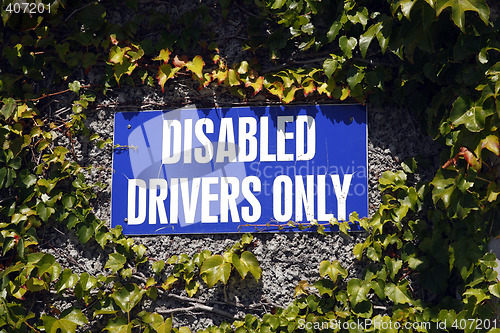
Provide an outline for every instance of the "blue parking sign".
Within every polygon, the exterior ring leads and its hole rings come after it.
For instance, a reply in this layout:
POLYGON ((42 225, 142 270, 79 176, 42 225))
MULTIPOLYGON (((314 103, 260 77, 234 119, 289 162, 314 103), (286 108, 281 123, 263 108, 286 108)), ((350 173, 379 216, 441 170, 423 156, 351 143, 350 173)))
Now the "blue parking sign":
POLYGON ((180 109, 164 111, 119 112, 115 114, 111 216, 112 227, 122 226, 125 235, 224 233, 247 231, 276 231, 278 226, 286 226, 289 222, 304 223, 315 220, 322 224, 333 219, 346 220, 354 210, 362 217, 368 215, 367 156, 367 109, 361 105, 307 105, 297 106, 240 107, 209 109, 180 109))

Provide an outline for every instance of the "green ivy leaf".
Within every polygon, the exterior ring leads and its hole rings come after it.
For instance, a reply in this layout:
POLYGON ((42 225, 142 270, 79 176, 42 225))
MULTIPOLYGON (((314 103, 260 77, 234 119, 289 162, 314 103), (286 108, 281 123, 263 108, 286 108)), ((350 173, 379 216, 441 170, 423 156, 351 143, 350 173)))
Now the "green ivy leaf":
POLYGON ((134 63, 141 59, 144 55, 144 50, 139 47, 136 51, 128 51, 127 54, 130 60, 130 62, 134 63))
POLYGON ((341 36, 339 39, 339 45, 342 50, 344 54, 348 59, 352 58, 352 52, 356 46, 357 44, 357 40, 353 37, 348 38, 345 36, 341 36))
POLYGON ((489 286, 488 287, 489 292, 494 296, 498 298, 500 298, 500 282, 498 282, 489 286))
POLYGON ((381 300, 385 300, 386 299, 385 290, 384 292, 385 285, 385 281, 381 279, 377 279, 370 282, 370 285, 373 290, 381 300))
POLYGON ((163 260, 159 260, 154 262, 153 261, 152 268, 155 274, 159 275, 164 268, 165 266, 165 262, 163 260))
POLYGON ((138 65, 136 64, 138 63, 133 63, 127 58, 125 58, 122 63, 115 64, 114 67, 114 75, 117 82, 118 84, 120 80, 120 79, 124 74, 131 75, 131 74, 138 65))
POLYGON ((452 13, 452 19, 455 24, 465 33, 465 11, 474 11, 478 13, 480 18, 486 24, 488 24, 489 16, 490 12, 488 6, 484 0, 437 0, 435 10, 436 8, 436 14, 438 17, 445 8, 451 7, 452 13))
POLYGON ((346 269, 342 267, 340 263, 336 260, 332 262, 328 261, 322 261, 319 266, 320 276, 323 277, 327 275, 334 281, 332 282, 336 282, 337 278, 338 274, 339 275, 343 278, 345 278, 349 275, 346 269))
POLYGON ((475 304, 477 305, 487 299, 490 299, 490 296, 487 295, 483 289, 476 288, 472 288, 467 290, 462 294, 465 296, 474 296, 476 300, 475 304))
POLYGON ((380 242, 375 242, 371 245, 373 246, 368 246, 366 249, 366 256, 371 260, 376 262, 380 261, 382 254, 382 248, 380 242))
POLYGON ((249 63, 246 61, 242 61, 238 67, 237 71, 239 75, 240 74, 244 74, 248 73, 249 67, 249 63))
POLYGON ((78 94, 80 90, 81 85, 80 82, 75 80, 76 81, 72 81, 74 82, 68 84, 69 89, 74 92, 78 94))
POLYGON ((49 254, 45 254, 37 263, 36 265, 38 268, 37 274, 40 277, 50 269, 55 263, 55 257, 49 254))
POLYGON ((64 270, 61 275, 59 280, 56 284, 56 289, 58 293, 65 289, 69 289, 74 287, 78 281, 78 276, 75 272, 74 274, 71 269, 64 269, 64 270))
POLYGON ((234 86, 240 85, 241 82, 240 81, 237 71, 230 69, 229 68, 227 78, 228 82, 231 87, 234 86))
POLYGON ((109 56, 109 62, 117 64, 122 64, 125 53, 127 51, 131 48, 128 47, 122 48, 116 45, 115 45, 111 48, 109 56))
POLYGON ((140 301, 145 292, 142 288, 140 288, 135 284, 128 284, 115 292, 110 296, 115 302, 124 312, 129 313, 140 301))
POLYGON ((390 283, 385 286, 384 291, 387 297, 396 304, 406 304, 404 303, 412 304, 412 300, 408 297, 407 282, 404 282, 406 283, 395 285, 397 284, 390 283))
POLYGON ((114 274, 116 272, 123 267, 126 262, 126 258, 122 254, 116 253, 111 253, 107 262, 105 266, 105 268, 110 268, 114 274))
POLYGON ((333 291, 337 288, 335 284, 332 280, 328 279, 320 279, 313 284, 312 287, 316 288, 320 294, 320 295, 327 294, 331 297, 333 295, 333 291))
POLYGON ((441 309, 438 315, 438 320, 441 322, 445 322, 452 323, 455 321, 456 317, 456 312, 455 310, 451 310, 441 309))
POLYGON ((38 216, 43 220, 41 221, 47 222, 49 218, 55 211, 55 209, 51 207, 47 207, 43 202, 39 202, 37 206, 36 205, 36 209, 38 216))
POLYGON ((286 2, 286 0, 276 0, 271 7, 271 9, 280 9, 286 2))
POLYGON ((368 11, 366 7, 359 7, 358 11, 353 15, 347 15, 348 20, 352 22, 354 24, 360 24, 364 27, 367 24, 369 16, 368 11))
POLYGON ((78 225, 77 230, 77 234, 80 241, 84 244, 90 240, 90 239, 94 234, 94 228, 92 225, 88 225, 81 223, 83 224, 78 225))
POLYGON ((193 297, 196 293, 198 290, 200 285, 198 281, 194 280, 192 280, 185 284, 185 289, 189 297, 193 297))
POLYGON ((106 326, 105 330, 112 333, 131 333, 132 331, 133 323, 131 322, 129 323, 126 318, 120 317, 116 317, 118 318, 112 319, 110 320, 106 326))
POLYGON ((338 35, 342 27, 342 23, 338 21, 335 21, 331 26, 328 32, 327 31, 327 36, 328 40, 330 43, 333 42, 338 35))
POLYGON ((45 331, 51 333, 56 333, 60 330, 59 332, 64 333, 71 333, 75 332, 77 327, 82 325, 88 323, 87 319, 83 314, 81 310, 73 309, 68 313, 63 315, 66 311, 62 314, 60 319, 55 318, 44 314, 41 318, 43 320, 45 331))
POLYGON ((127 279, 131 277, 132 275, 132 268, 126 268, 128 269, 124 269, 120 272, 120 276, 121 275, 123 279, 127 279))
POLYGON ((250 245, 253 239, 253 238, 252 234, 248 233, 246 233, 242 236, 241 243, 243 246, 250 245))
POLYGON ((353 278, 348 283, 347 288, 347 292, 349 296, 349 299, 352 305, 352 307, 354 307, 359 303, 363 301, 368 300, 367 295, 370 290, 370 285, 365 283, 359 279, 353 278))
POLYGON ((450 119, 455 127, 464 124, 467 129, 473 132, 478 132, 484 129, 486 116, 487 117, 491 115, 495 112, 489 108, 486 109, 481 106, 477 105, 469 105, 462 97, 458 97, 453 104, 453 108, 450 115, 450 119))
MULTIPOLYGON (((21 180, 24 185, 28 188, 36 184, 37 178, 35 175, 31 174, 30 175, 29 172, 24 176, 21 175, 22 179, 21 180)), ((2 182, 1 179, 1 175, 0 177, 0 187, 2 182)))
POLYGON ((365 75, 364 71, 362 69, 358 69, 353 67, 347 71, 347 78, 346 80, 351 88, 352 89, 354 89, 363 79, 365 75))
POLYGON ((325 60, 323 64, 323 68, 325 72, 325 75, 329 78, 331 77, 337 68, 339 63, 338 62, 337 60, 332 58, 329 58, 325 60))
POLYGON ((312 35, 314 31, 315 27, 314 26, 310 21, 309 23, 302 25, 301 30, 303 32, 309 35, 312 35))
POLYGON ((299 89, 293 86, 289 88, 286 88, 284 91, 284 96, 282 99, 282 101, 286 104, 287 104, 294 100, 295 96, 295 92, 299 89))
POLYGON ((480 145, 481 149, 485 148, 489 150, 498 156, 500 155, 499 142, 499 137, 496 135, 490 135, 480 141, 480 145))
POLYGON ((162 284, 162 288, 167 291, 170 290, 175 282, 179 280, 173 275, 171 275, 167 277, 166 281, 162 284))
POLYGON ((25 284, 28 291, 33 292, 37 292, 43 290, 48 290, 48 286, 46 282, 37 278, 30 278, 25 284))
POLYGON ((249 271, 252 274, 256 280, 259 280, 261 276, 262 270, 259 265, 259 263, 255 256, 251 252, 246 251, 241 254, 241 258, 236 254, 232 254, 232 263, 243 279, 244 279, 249 271))
POLYGON ((401 9, 401 11, 406 18, 409 19, 410 19, 410 14, 411 10, 416 2, 418 2, 415 0, 404 0, 396 2, 395 2, 401 9))
POLYGON ((355 245, 353 249, 353 255, 359 260, 361 260, 364 249, 364 243, 359 243, 355 245))
POLYGON ((80 275, 80 279, 79 283, 81 284, 83 290, 86 291, 87 291, 95 287, 97 283, 97 279, 95 277, 91 276, 86 272, 85 272, 80 275))
POLYGON ((143 317, 143 321, 151 325, 155 331, 155 332, 160 333, 170 333, 172 328, 172 318, 167 318, 165 321, 162 316, 156 313, 151 313, 153 314, 147 314, 147 315, 143 317))
POLYGON ((1 113, 4 117, 6 119, 10 118, 10 117, 13 113, 17 107, 17 104, 13 98, 7 98, 2 101, 4 104, 1 110, 1 113))
POLYGON ((384 259, 384 261, 388 270, 389 275, 393 281, 395 279, 395 275, 398 273, 402 266, 403 262, 404 261, 394 258, 390 259, 387 255, 384 259))
POLYGON ((209 288, 213 287, 219 280, 225 285, 228 281, 231 270, 231 264, 224 261, 223 257, 219 255, 215 255, 205 260, 200 270, 200 274, 202 274, 204 280, 207 284, 209 288))
POLYGON ((86 70, 90 69, 90 67, 97 63, 97 55, 94 53, 89 52, 85 53, 82 59, 82 65, 86 70))
POLYGON ((435 206, 440 199, 443 202, 446 208, 450 205, 451 197, 453 193, 456 188, 455 181, 453 178, 444 178, 440 169, 431 183, 435 186, 432 191, 432 198, 435 206))
POLYGON ((296 297, 302 295, 308 295, 307 288, 311 286, 308 284, 307 280, 300 280, 294 289, 294 297, 296 297))
POLYGON ((359 42, 359 46, 361 53, 362 57, 365 58, 368 48, 371 42, 376 35, 381 31, 383 27, 381 22, 378 23, 369 27, 365 33, 360 36, 359 42))

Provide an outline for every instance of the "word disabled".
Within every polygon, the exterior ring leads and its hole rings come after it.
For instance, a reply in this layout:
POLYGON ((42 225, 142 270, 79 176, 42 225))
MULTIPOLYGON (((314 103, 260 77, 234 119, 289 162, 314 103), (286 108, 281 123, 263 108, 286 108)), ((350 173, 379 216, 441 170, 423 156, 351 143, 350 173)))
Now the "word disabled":
MULTIPOLYGON (((333 219, 348 220, 350 213, 357 212, 361 218, 368 215, 367 154, 367 109, 361 105, 307 105, 296 106, 243 107, 208 109, 179 109, 163 111, 120 112, 115 114, 111 208, 111 227, 122 226, 124 234, 133 235, 219 233, 290 230, 281 228, 289 224, 306 223, 315 220, 323 224, 333 219)), ((352 225, 353 230, 359 229, 359 225, 352 225)))

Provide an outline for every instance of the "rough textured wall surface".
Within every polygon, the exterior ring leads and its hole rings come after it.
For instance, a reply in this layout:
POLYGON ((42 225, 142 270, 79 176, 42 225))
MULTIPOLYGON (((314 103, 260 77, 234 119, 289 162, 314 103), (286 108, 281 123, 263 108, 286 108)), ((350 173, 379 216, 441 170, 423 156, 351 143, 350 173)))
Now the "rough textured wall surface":
MULTIPOLYGON (((354 245, 364 239, 364 233, 353 233, 349 236, 333 233, 324 236, 313 232, 300 233, 270 233, 254 234, 254 246, 251 250, 259 261, 263 272, 261 280, 256 281, 249 275, 244 281, 234 272, 227 286, 217 285, 211 290, 202 285, 195 297, 201 304, 221 310, 237 318, 243 317, 245 313, 259 314, 278 306, 285 306, 293 300, 294 288, 300 280, 307 280, 312 283, 319 278, 319 263, 324 260, 338 260, 349 272, 349 277, 358 276, 364 268, 355 260, 352 252, 354 245)), ((391 108, 374 108, 368 106, 369 211, 372 216, 380 204, 380 194, 378 190, 378 180, 384 171, 397 170, 406 158, 419 155, 427 158, 432 171, 437 160, 438 152, 431 139, 424 134, 409 111, 391 108)), ((127 87, 110 91, 107 97, 95 103, 94 108, 89 110, 87 122, 90 129, 104 138, 112 138, 114 115, 118 111, 166 110, 188 105, 192 107, 205 107, 241 105, 240 101, 219 91, 207 89, 201 92, 180 82, 171 82, 163 94, 156 89, 127 87)), ((215 254, 220 253, 242 238, 239 234, 151 236, 134 238, 148 248, 148 257, 165 260, 171 256, 186 253, 190 255, 208 249, 215 254)), ((85 271, 94 274, 106 273, 104 267, 108 256, 93 240, 83 246, 73 234, 65 234, 56 229, 46 236, 47 242, 41 245, 45 250, 55 255, 64 267, 69 267, 80 273, 85 271)), ((112 150, 110 145, 103 149, 98 149, 84 137, 76 139, 72 145, 62 136, 58 144, 73 147, 76 157, 83 165, 92 167, 86 175, 89 182, 101 181, 109 186, 98 192, 98 198, 94 204, 96 215, 109 223, 112 164, 112 150)), ((156 302, 147 301, 145 308, 167 314, 174 312, 174 324, 186 325, 193 329, 205 328, 212 323, 218 324, 231 318, 210 311, 194 308, 183 299, 161 295, 156 302)), ((140 279, 146 279, 153 272, 145 270, 133 273, 140 279)), ((248 103, 254 105, 265 105, 272 102, 257 100, 248 103)), ((413 180, 430 177, 425 171, 413 180)), ((186 296, 184 291, 173 289, 174 294, 186 296)), ((315 101, 325 103, 329 101, 315 101)))

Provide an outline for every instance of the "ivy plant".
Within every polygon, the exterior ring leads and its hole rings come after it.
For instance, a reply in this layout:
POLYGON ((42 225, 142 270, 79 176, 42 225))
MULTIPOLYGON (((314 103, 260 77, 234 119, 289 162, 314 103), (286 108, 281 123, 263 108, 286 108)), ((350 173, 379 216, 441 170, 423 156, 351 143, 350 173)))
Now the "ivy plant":
MULTIPOLYGON (((255 256, 251 252, 252 235, 243 235, 242 240, 223 253, 215 255, 205 249, 194 255, 179 254, 164 261, 152 258, 145 246, 122 235, 120 228, 110 229, 95 215, 93 205, 99 183, 89 183, 84 176, 93 168, 80 165, 74 149, 75 137, 85 136, 100 149, 111 144, 86 128, 86 114, 104 94, 127 85, 148 85, 162 92, 186 79, 199 89, 221 89, 250 104, 263 98, 270 103, 317 102, 354 102, 410 108, 441 148, 440 163, 430 181, 415 181, 419 165, 412 157, 397 170, 387 171, 379 179, 382 202, 371 218, 352 216, 367 232, 366 240, 354 246, 353 253, 364 269, 360 276, 351 276, 350 270, 334 259, 320 262, 317 281, 300 281, 295 290, 295 300, 285 308, 276 308, 257 316, 251 314, 205 329, 201 332, 272 332, 313 331, 321 329, 360 331, 359 320, 370 319, 370 325, 361 328, 367 332, 390 331, 379 328, 384 324, 430 323, 435 326, 408 327, 405 331, 500 331, 497 321, 500 286, 495 269, 495 255, 488 251, 488 242, 498 234, 500 181, 499 173, 500 79, 498 3, 484 0, 399 0, 393 1, 335 0, 245 0, 241 5, 249 16, 242 43, 244 60, 234 63, 221 52, 214 28, 214 15, 227 21, 235 10, 229 0, 193 5, 194 11, 180 15, 158 11, 146 1, 58 1, 36 1, 36 12, 23 12, 16 1, 4 1, 1 8, 0 101, 0 328, 1 332, 101 330, 112 332, 189 332, 187 327, 174 327, 172 317, 142 309, 145 299, 174 296, 174 290, 185 291, 192 305, 202 283, 209 288, 229 282, 230 277, 261 279, 262 272, 255 256), (39 250, 46 231, 56 227, 75 234, 81 243, 96 242, 108 256, 103 274, 95 276, 62 266, 53 255, 39 250), (55 296, 65 297, 68 307, 59 310, 47 302, 42 310, 33 309, 33 301, 55 296), (137 14, 117 20, 114 16, 119 7, 137 14), (97 72, 101 74, 95 83, 85 75, 97 72), (59 145, 61 137, 69 144, 59 145), (323 324, 338 323, 334 328, 323 324)), ((329 224, 339 225, 340 232, 349 234, 349 223, 333 220, 329 224)), ((310 224, 327 237, 324 226, 312 220, 310 224)))

